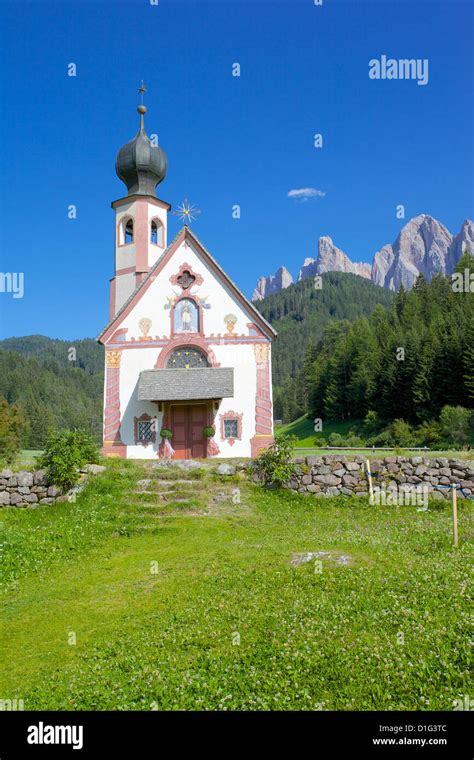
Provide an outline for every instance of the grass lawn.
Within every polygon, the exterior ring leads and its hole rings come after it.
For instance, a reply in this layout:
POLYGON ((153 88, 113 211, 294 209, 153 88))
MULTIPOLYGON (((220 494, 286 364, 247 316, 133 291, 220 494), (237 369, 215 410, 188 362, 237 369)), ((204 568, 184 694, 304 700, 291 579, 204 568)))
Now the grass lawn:
POLYGON ((24 469, 31 470, 37 468, 36 462, 37 458, 42 454, 42 450, 21 450, 16 457, 13 464, 6 465, 8 468, 14 471, 18 471, 24 469))
POLYGON ((292 422, 284 425, 276 427, 276 432, 280 432, 289 435, 294 435, 297 439, 295 446, 300 447, 314 447, 315 439, 327 438, 333 433, 338 433, 343 436, 347 436, 350 429, 354 427, 354 421, 341 421, 324 423, 324 432, 314 432, 314 421, 305 415, 292 422))
POLYGON ((3 663, 0 690, 3 699, 23 699, 25 709, 72 709, 351 710, 452 709, 453 700, 469 695, 469 570, 472 566, 472 513, 467 502, 459 502, 460 547, 453 549, 449 503, 434 502, 426 513, 412 507, 370 507, 366 499, 305 497, 294 493, 266 491, 236 476, 224 480, 208 474, 153 470, 141 463, 110 461, 106 474, 93 480, 74 503, 28 509, 4 508, 0 513, 4 594, 1 614, 3 663), (329 551, 329 558, 292 566, 296 554, 329 551))

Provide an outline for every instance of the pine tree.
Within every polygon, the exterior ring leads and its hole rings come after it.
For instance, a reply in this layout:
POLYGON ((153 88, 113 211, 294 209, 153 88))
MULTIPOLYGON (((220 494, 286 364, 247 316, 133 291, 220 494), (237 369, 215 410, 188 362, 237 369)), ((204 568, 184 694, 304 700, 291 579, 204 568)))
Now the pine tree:
POLYGON ((474 317, 471 319, 467 333, 467 339, 462 359, 463 373, 463 378, 469 407, 474 408, 474 317))

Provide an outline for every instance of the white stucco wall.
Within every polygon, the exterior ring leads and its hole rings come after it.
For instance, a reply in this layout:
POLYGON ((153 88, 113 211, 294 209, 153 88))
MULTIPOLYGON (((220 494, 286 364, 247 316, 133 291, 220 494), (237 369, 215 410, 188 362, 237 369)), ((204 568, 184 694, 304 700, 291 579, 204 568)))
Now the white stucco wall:
POLYGON ((136 248, 134 243, 127 243, 129 244, 124 244, 116 248, 116 271, 132 267, 135 268, 136 248))
POLYGON ((120 328, 127 328, 127 339, 140 337, 139 321, 144 316, 153 320, 149 335, 170 336, 170 310, 165 308, 166 298, 181 294, 181 287, 170 284, 170 277, 176 274, 181 264, 186 262, 191 265, 192 269, 203 276, 205 282, 200 286, 192 287, 187 291, 190 295, 197 294, 202 300, 206 295, 211 308, 204 310, 204 330, 207 337, 213 334, 225 334, 227 330, 223 317, 232 312, 238 319, 233 333, 248 336, 247 323, 252 321, 251 317, 234 298, 229 289, 223 286, 190 245, 187 248, 182 244, 151 286, 142 296, 135 309, 120 324, 120 328))
POLYGON ((117 275, 115 282, 115 303, 123 304, 131 294, 135 288, 135 281, 136 283, 135 273, 125 273, 127 274, 117 275))
MULTIPOLYGON (((215 416, 216 442, 219 447, 221 457, 251 456, 250 440, 255 434, 256 359, 254 345, 257 341, 270 345, 267 339, 250 336, 248 324, 254 320, 252 313, 237 300, 229 288, 220 281, 192 245, 182 243, 128 315, 117 325, 117 329, 126 330, 124 343, 109 343, 107 347, 122 351, 120 377, 121 440, 127 447, 127 458, 156 458, 160 439, 158 435, 156 445, 134 445, 134 417, 138 417, 145 412, 158 419, 157 430, 162 426, 162 413, 158 412, 157 403, 137 401, 137 387, 140 371, 155 368, 159 353, 167 348, 152 344, 158 339, 161 343, 170 336, 170 308, 165 308, 173 297, 182 294, 181 287, 171 285, 170 277, 177 274, 181 264, 187 263, 195 273, 203 277, 202 285, 191 287, 185 294, 190 297, 195 295, 211 307, 202 309, 204 335, 220 366, 234 368, 234 398, 222 399, 215 416), (242 439, 235 441, 233 445, 221 438, 220 414, 230 411, 242 414, 242 439), (139 323, 142 318, 149 318, 152 323, 149 333, 150 345, 143 345, 141 329, 139 323), (233 334, 241 336, 235 340, 226 337, 227 327, 224 318, 228 313, 236 316, 236 322, 233 334), (133 347, 133 340, 140 342, 140 346, 133 347)), ((186 335, 182 333, 181 337, 186 343, 186 335)), ((151 217, 156 215, 154 207, 151 217)))

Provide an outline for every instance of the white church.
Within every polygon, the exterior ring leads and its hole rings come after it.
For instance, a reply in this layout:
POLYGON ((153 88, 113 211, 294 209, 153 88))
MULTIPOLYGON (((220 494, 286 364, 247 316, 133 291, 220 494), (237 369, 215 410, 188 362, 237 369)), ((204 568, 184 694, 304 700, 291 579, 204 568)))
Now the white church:
POLYGON ((156 197, 156 187, 166 177, 167 161, 164 151, 150 140, 143 127, 146 108, 143 104, 138 107, 140 127, 136 136, 118 151, 115 171, 127 187, 128 195, 111 203, 115 213, 115 274, 110 283, 109 322, 97 338, 105 347, 103 450, 104 455, 145 459, 165 458, 184 459, 210 457, 252 457, 273 442, 271 363, 271 344, 276 332, 231 280, 186 223, 171 242, 167 240, 169 204, 156 197))

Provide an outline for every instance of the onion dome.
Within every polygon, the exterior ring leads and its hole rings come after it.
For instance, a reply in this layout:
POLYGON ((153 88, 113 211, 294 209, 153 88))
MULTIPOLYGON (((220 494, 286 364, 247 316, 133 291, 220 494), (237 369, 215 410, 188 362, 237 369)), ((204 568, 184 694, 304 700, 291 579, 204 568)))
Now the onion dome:
POLYGON ((145 131, 144 124, 144 115, 148 109, 142 104, 136 109, 140 115, 140 128, 135 137, 118 151, 116 162, 116 174, 127 185, 128 195, 138 194, 143 195, 155 195, 155 187, 165 179, 167 168, 167 158, 165 152, 159 147, 153 144, 145 131))

